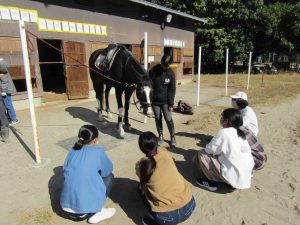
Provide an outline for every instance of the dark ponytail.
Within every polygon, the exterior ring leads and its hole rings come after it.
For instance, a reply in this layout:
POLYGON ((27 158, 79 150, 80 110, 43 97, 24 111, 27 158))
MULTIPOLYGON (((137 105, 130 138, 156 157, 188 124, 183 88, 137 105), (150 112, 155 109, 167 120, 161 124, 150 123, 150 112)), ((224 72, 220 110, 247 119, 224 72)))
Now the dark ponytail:
POLYGON ((155 205, 158 201, 152 197, 149 193, 147 188, 147 184, 156 168, 156 162, 154 158, 155 155, 157 154, 158 140, 154 133, 150 132, 143 132, 139 137, 139 146, 141 151, 146 154, 147 158, 146 160, 141 161, 139 166, 140 170, 140 180, 141 190, 142 194, 148 194, 148 196, 155 205))
POLYGON ((239 110, 233 108, 229 108, 227 109, 226 109, 222 112, 223 120, 226 119, 228 122, 228 126, 231 127, 235 128, 237 131, 237 135, 243 139, 245 140, 246 139, 246 135, 245 134, 240 128, 243 124, 243 119, 239 110))
POLYGON ((76 150, 80 150, 82 147, 83 146, 90 143, 93 140, 98 137, 99 133, 98 134, 98 130, 95 126, 91 125, 85 125, 81 127, 78 134, 78 141, 74 144, 73 149, 76 150))

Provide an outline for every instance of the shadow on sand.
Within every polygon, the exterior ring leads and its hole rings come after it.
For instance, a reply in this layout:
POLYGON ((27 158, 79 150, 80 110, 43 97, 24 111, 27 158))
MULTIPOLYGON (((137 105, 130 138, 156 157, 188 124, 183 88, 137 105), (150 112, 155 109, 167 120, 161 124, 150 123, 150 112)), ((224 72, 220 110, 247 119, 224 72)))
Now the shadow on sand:
POLYGON ((213 137, 214 136, 204 134, 194 133, 183 132, 179 132, 175 134, 178 136, 183 136, 193 138, 197 140, 198 140, 200 141, 196 144, 200 147, 204 147, 210 142, 213 137))
MULTIPOLYGON (((98 116, 96 112, 86 108, 80 107, 69 107, 65 110, 74 118, 78 118, 86 122, 86 123, 95 125, 102 133, 106 134, 119 139, 122 139, 117 132, 118 126, 117 122, 112 122, 103 116, 105 121, 101 122, 97 121, 98 116)), ((124 127, 124 130, 128 133, 135 135, 138 135, 142 132, 132 127, 128 128, 124 127)), ((116 113, 111 113, 114 114, 116 113)))
MULTIPOLYGON (((117 203, 130 219, 136 224, 140 224, 142 219, 147 213, 147 211, 140 196, 139 196, 137 192, 137 188, 138 182, 134 180, 127 178, 121 178, 115 177, 112 189, 109 195, 109 197, 113 202, 117 203)), ((53 169, 54 175, 50 179, 48 183, 49 194, 51 202, 52 209, 57 215, 66 219, 69 219, 68 214, 61 209, 60 204, 60 197, 63 185, 63 167, 59 166, 53 169)))
POLYGON ((31 150, 30 148, 25 142, 19 134, 20 133, 22 135, 20 131, 17 128, 10 126, 10 129, 20 143, 27 152, 31 158, 35 161, 36 160, 36 156, 35 155, 31 150))
MULTIPOLYGON (((175 163, 178 170, 184 178, 194 186, 206 190, 208 189, 206 189, 198 186, 196 182, 196 178, 198 177, 197 167, 196 165, 192 160, 199 150, 189 149, 184 149, 177 147, 173 148, 175 147, 170 148, 166 148, 171 152, 182 155, 184 157, 185 161, 178 161, 174 160, 175 163)), ((194 138, 200 141, 196 144, 202 148, 205 147, 207 143, 208 144, 213 137, 209 135, 201 134, 195 134, 184 132, 180 132, 175 134, 178 136, 184 136, 194 138)), ((229 193, 234 191, 232 187, 231 186, 224 183, 218 183, 217 186, 218 187, 217 191, 213 191, 216 193, 223 194, 229 193)))
POLYGON ((137 191, 138 181, 132 180, 128 178, 120 178, 116 177, 114 181, 113 187, 109 196, 113 202, 117 203, 131 220, 132 220, 134 224, 141 224, 142 218, 148 213, 144 204, 141 197, 139 195, 137 191))
POLYGON ((48 183, 49 197, 50 195, 51 204, 53 212, 54 212, 59 216, 67 219, 69 218, 66 212, 63 211, 60 206, 60 196, 62 189, 64 179, 63 176, 63 169, 62 165, 57 167, 53 169, 54 174, 50 179, 48 183))

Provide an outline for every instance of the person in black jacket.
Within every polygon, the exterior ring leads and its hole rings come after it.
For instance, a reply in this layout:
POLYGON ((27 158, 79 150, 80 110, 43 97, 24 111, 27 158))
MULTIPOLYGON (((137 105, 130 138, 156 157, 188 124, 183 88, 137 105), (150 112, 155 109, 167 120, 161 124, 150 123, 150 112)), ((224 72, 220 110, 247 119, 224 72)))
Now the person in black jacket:
POLYGON ((174 72, 170 69, 170 65, 173 58, 169 55, 164 55, 161 60, 161 64, 159 64, 152 68, 149 72, 150 77, 153 83, 153 92, 152 105, 154 113, 156 124, 157 129, 159 136, 159 144, 162 144, 163 138, 162 113, 165 119, 171 138, 170 144, 172 148, 176 146, 175 134, 175 130, 171 112, 172 112, 173 108, 176 89, 176 81, 174 72))

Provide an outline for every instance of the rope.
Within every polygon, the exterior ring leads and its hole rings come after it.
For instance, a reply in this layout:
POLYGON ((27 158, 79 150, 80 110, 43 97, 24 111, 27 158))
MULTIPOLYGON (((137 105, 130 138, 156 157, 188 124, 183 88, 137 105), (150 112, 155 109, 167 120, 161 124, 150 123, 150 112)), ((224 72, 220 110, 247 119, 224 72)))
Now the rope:
POLYGON ((141 105, 140 108, 138 108, 136 99, 135 98, 135 93, 133 93, 133 100, 136 107, 138 111, 141 111, 142 107, 141 105))
MULTIPOLYGON (((63 55, 68 57, 76 62, 80 65, 81 65, 91 70, 101 76, 116 83, 123 85, 123 83, 103 74, 96 70, 82 63, 73 57, 68 54, 65 53, 56 47, 44 40, 40 38, 31 32, 27 30, 26 29, 26 33, 31 35, 35 37, 35 38, 39 40, 48 46, 63 54, 63 55)), ((124 83, 125 87, 130 87, 130 84, 124 83)))

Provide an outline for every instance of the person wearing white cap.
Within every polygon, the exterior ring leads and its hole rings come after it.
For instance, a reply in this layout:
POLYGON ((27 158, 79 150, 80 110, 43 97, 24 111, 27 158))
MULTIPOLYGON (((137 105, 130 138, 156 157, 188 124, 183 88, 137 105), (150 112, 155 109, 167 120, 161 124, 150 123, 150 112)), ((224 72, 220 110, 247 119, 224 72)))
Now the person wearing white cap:
POLYGON ((248 104, 248 98, 246 93, 241 91, 240 91, 230 96, 232 99, 232 106, 240 111, 243 118, 243 126, 247 128, 249 130, 256 136, 258 135, 259 131, 258 125, 258 121, 256 115, 254 111, 248 104))
POLYGON ((246 138, 251 148, 251 153, 253 157, 255 163, 254 170, 257 170, 262 169, 267 161, 267 156, 262 145, 258 142, 257 137, 259 130, 258 125, 258 121, 255 113, 253 109, 248 105, 248 101, 247 94, 244 92, 239 91, 233 95, 231 95, 232 101, 232 106, 240 111, 241 114, 243 119, 243 126, 239 128, 246 134, 246 138))

